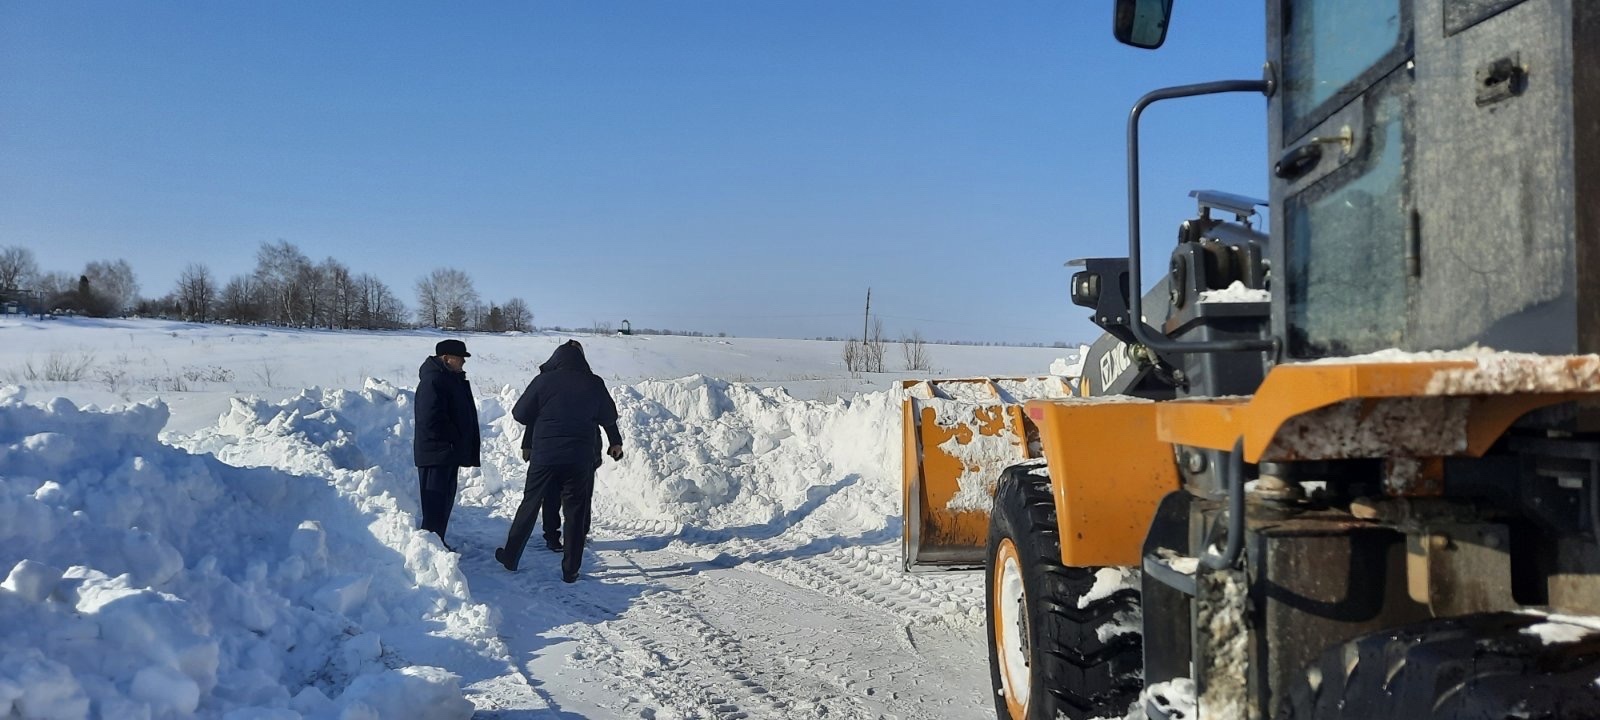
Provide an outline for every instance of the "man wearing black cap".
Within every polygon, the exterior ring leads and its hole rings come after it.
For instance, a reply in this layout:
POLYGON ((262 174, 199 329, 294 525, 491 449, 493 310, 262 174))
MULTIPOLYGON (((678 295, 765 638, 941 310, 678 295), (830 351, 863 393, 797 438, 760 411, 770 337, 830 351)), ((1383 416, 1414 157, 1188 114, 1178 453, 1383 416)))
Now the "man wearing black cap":
POLYGON ((464 371, 464 363, 470 356, 462 340, 448 339, 437 343, 434 356, 425 359, 419 371, 419 383, 415 397, 414 459, 418 469, 422 516, 421 529, 434 532, 443 543, 457 488, 459 468, 480 466, 480 432, 476 407, 464 371))

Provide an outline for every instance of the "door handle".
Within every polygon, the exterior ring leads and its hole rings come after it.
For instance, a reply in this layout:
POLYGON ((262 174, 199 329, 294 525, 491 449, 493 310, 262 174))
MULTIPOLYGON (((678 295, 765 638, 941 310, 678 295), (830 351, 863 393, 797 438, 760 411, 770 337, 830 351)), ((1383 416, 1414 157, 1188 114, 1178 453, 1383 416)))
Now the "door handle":
POLYGON ((1310 172, 1321 160, 1323 153, 1321 144, 1311 142, 1294 148, 1285 153, 1277 162, 1274 167, 1274 173, 1278 178, 1290 181, 1300 178, 1310 172))
POLYGON ((1283 154, 1274 166, 1274 174, 1281 179, 1292 181, 1304 176, 1317 166, 1324 154, 1323 145, 1339 144, 1342 153, 1348 154, 1354 145, 1354 134, 1348 125, 1340 129, 1338 135, 1313 137, 1305 144, 1294 148, 1283 154))

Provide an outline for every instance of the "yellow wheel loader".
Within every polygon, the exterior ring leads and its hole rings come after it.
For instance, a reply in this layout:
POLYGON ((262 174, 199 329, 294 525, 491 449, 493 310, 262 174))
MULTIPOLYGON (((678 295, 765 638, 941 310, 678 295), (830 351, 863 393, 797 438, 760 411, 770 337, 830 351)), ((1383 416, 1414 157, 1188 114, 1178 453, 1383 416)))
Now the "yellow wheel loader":
MULTIPOLYGON (((1071 296, 1106 333, 1090 350, 1074 392, 972 392, 969 387, 907 389, 904 547, 906 568, 983 568, 987 578, 989 658, 998 717, 1009 720, 1069 718, 1600 718, 1600 487, 1600 65, 1600 3, 1593 0, 1268 0, 1265 76, 1154 90, 1136 103, 1128 119, 1129 256, 1087 259, 1071 279, 1071 296), (1149 105, 1224 92, 1266 98, 1271 203, 1218 192, 1195 192, 1196 216, 1181 223, 1165 275, 1148 284, 1140 266, 1138 119, 1149 105)), ((1125 44, 1154 49, 1165 39, 1172 0, 1118 0, 1114 33, 1125 44)))

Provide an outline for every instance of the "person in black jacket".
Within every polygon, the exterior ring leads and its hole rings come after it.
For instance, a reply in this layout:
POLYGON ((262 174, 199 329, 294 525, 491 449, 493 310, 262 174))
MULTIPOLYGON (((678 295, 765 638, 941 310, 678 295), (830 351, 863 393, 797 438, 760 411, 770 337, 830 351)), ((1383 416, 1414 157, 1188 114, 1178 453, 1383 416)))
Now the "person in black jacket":
POLYGON ((459 467, 480 467, 480 433, 477 411, 463 365, 470 355, 462 341, 450 339, 437 343, 434 356, 425 359, 419 371, 419 383, 415 397, 414 461, 418 469, 422 516, 421 529, 434 532, 447 549, 454 551, 444 540, 458 485, 459 467))
POLYGON ((608 440, 607 454, 615 460, 623 457, 616 407, 602 379, 591 371, 580 344, 575 339, 559 345, 514 406, 512 416, 527 427, 531 438, 531 458, 522 500, 511 525, 505 547, 497 549, 494 556, 509 570, 515 571, 532 530, 548 484, 561 482, 562 512, 565 516, 562 580, 575 583, 590 523, 594 478, 599 456, 599 435, 596 428, 603 429, 608 440))
MULTIPOLYGON (((538 507, 533 511, 537 514, 542 512, 543 522, 543 535, 548 549, 555 552, 561 552, 564 547, 561 540, 561 516, 560 511, 562 483, 553 478, 547 485, 538 507)), ((525 462, 531 460, 532 440, 532 430, 524 429, 521 445, 521 456, 525 462)), ((597 442, 596 447, 596 468, 599 466, 599 446, 597 442)))

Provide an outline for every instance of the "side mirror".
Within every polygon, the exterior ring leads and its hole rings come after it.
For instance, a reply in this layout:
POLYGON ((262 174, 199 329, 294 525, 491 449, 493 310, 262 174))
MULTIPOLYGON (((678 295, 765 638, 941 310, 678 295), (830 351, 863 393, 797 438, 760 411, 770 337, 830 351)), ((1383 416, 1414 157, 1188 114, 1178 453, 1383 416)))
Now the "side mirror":
POLYGON ((1116 39, 1123 44, 1145 49, 1154 49, 1163 45, 1171 14, 1172 0, 1116 0, 1114 16, 1114 34, 1116 39))

